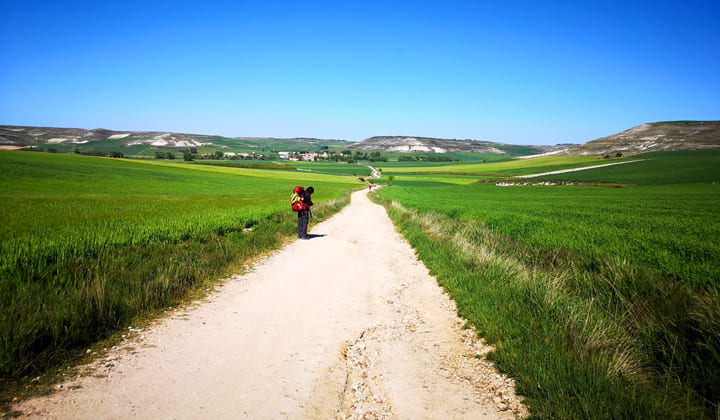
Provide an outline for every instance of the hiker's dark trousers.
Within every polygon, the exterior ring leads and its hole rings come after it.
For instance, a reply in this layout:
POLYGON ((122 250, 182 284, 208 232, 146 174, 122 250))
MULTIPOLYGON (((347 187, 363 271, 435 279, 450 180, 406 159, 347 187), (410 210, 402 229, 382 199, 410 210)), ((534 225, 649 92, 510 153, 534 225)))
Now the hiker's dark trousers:
POLYGON ((298 212, 298 238, 302 238, 307 236, 307 231, 310 214, 310 210, 303 210, 298 212))

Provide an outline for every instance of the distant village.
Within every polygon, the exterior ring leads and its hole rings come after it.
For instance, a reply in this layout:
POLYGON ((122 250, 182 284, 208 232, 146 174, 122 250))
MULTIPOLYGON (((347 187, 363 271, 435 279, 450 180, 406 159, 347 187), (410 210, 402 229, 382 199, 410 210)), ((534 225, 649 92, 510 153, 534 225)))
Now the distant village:
MULTIPOLYGON (((378 161, 387 161, 386 157, 382 156, 380 152, 376 151, 368 153, 358 150, 354 152, 348 150, 344 150, 340 152, 331 151, 313 152, 298 152, 282 151, 276 152, 278 159, 292 161, 317 161, 326 160, 340 162, 354 163, 360 160, 375 162, 378 161)), ((274 159, 272 155, 266 154, 253 154, 238 152, 227 152, 215 151, 217 152, 201 155, 199 159, 217 159, 240 160, 253 159, 266 160, 270 160, 274 159)))
MULTIPOLYGON (((204 154, 200 158, 207 159, 227 159, 232 160, 259 159, 263 160, 272 158, 272 155, 262 154, 254 154, 239 152, 221 152, 219 151, 214 153, 204 154)), ((323 152, 322 154, 305 152, 277 152, 279 159, 294 161, 310 161, 325 160, 329 158, 328 152, 323 152)))
POLYGON ((329 156, 327 152, 323 152, 322 154, 314 153, 306 152, 308 153, 296 152, 278 152, 280 159, 286 159, 292 161, 316 161, 322 159, 327 160, 329 156))

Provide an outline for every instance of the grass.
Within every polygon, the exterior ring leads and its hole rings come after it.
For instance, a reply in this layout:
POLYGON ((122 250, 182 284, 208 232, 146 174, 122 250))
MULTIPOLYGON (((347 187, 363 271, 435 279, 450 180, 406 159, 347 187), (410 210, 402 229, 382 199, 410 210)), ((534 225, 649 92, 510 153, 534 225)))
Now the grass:
POLYGON ((446 175, 426 173, 410 173, 399 175, 387 174, 383 178, 372 181, 382 184, 389 184, 388 177, 390 175, 394 176, 393 185, 410 185, 414 186, 427 185, 425 186, 452 184, 466 185, 478 182, 479 177, 474 175, 460 175, 454 174, 450 175, 446 175))
POLYGON ((393 188, 381 192, 384 197, 421 211, 437 211, 464 221, 476 220, 488 228, 538 247, 560 247, 588 254, 613 255, 644 266, 663 276, 676 276, 697 287, 717 287, 720 276, 720 226, 717 222, 717 209, 720 204, 720 188, 714 185, 674 186, 651 186, 644 188, 605 188, 578 186, 568 187, 499 187, 489 184, 456 185, 396 183, 393 188))
POLYGON ((483 163, 458 163, 439 168, 432 166, 421 164, 394 167, 388 166, 386 171, 383 165, 384 173, 391 174, 437 172, 455 174, 472 174, 485 177, 497 177, 532 174, 579 167, 591 166, 599 164, 623 161, 629 159, 600 159, 596 156, 546 156, 530 159, 517 159, 483 163))
POLYGON ((391 152, 382 154, 389 159, 387 162, 375 162, 379 166, 385 166, 389 168, 420 167, 441 167, 455 165, 474 163, 480 163, 504 161, 510 160, 512 156, 497 154, 465 153, 447 153, 443 154, 419 152, 417 153, 409 153, 391 152), (458 161, 404 161, 398 160, 402 157, 407 157, 409 156, 419 158, 425 156, 448 157, 458 161))
POLYGON ((371 171, 367 166, 360 164, 353 164, 330 162, 311 162, 292 161, 285 163, 288 165, 293 166, 301 170, 309 171, 316 173, 336 175, 359 176, 367 176, 371 175, 371 171))
POLYGON ((269 171, 157 162, 139 162, 69 155, 17 152, 0 152, 0 239, 0 391, 26 376, 37 374, 70 356, 74 351, 129 325, 133 318, 181 300, 188 294, 241 265, 248 258, 278 246, 294 232, 296 222, 287 202, 294 185, 313 185, 317 191, 315 216, 320 220, 348 202, 347 192, 359 185, 354 179, 293 172, 269 171))
MULTIPOLYGON (((717 151, 645 154, 643 162, 545 177, 539 179, 629 185, 624 188, 577 186, 498 187, 476 180, 607 163, 594 157, 552 156, 528 160, 448 165, 448 176, 428 164, 378 166, 396 177, 392 186, 378 191, 395 223, 458 306, 458 311, 496 348, 491 356, 501 370, 511 373, 535 418, 714 418, 720 406, 720 222, 719 156, 717 151)), ((316 214, 322 220, 347 202, 347 191, 358 186, 356 179, 299 171, 273 171, 156 161, 138 162, 67 155, 0 151, 0 368, 0 392, 15 387, 24 376, 37 374, 133 322, 136 317, 173 305, 267 249, 276 248, 294 232, 295 223, 286 201, 294 185, 315 186, 316 214)), ((352 165, 336 165, 339 174, 352 165)))
POLYGON ((217 166, 234 168, 257 169, 280 170, 291 170, 293 171, 297 169, 293 166, 272 161, 260 160, 219 160, 221 161, 213 160, 197 160, 192 162, 193 164, 202 165, 217 166))
POLYGON ((666 152, 658 152, 636 155, 633 159, 643 159, 643 161, 630 164, 563 174, 552 175, 535 178, 539 180, 573 181, 578 182, 606 182, 610 180, 619 183, 638 185, 690 184, 720 182, 720 150, 700 150, 698 151, 666 152))
POLYGON ((720 249, 717 210, 720 206, 720 186, 713 183, 719 167, 711 157, 691 160, 687 153, 655 155, 650 167, 642 163, 592 170, 595 182, 617 182, 629 177, 646 180, 645 185, 623 188, 572 186, 496 187, 490 184, 456 185, 405 180, 378 192, 386 201, 391 217, 444 288, 458 302, 458 310, 496 349, 492 356, 499 367, 516 378, 519 392, 526 397, 535 418, 714 418, 720 405, 720 249), (663 175, 658 168, 677 177, 663 175))
POLYGON ((220 138, 216 137, 207 139, 198 137, 196 138, 211 142, 218 145, 225 146, 234 151, 243 151, 247 152, 254 151, 257 153, 274 151, 296 151, 301 152, 308 151, 321 152, 324 150, 345 149, 351 144, 347 142, 335 140, 323 140, 305 141, 282 139, 272 139, 271 144, 267 138, 220 138))
POLYGON ((348 180, 305 174, 276 173, 265 171, 153 162, 134 162, 67 155, 53 155, 9 152, 0 155, 4 170, 0 176, 3 204, 0 208, 1 260, 0 269, 5 277, 12 278, 18 268, 41 264, 46 260, 69 258, 124 244, 140 245, 157 240, 182 238, 195 233, 230 230, 250 226, 262 219, 287 207, 288 193, 296 183, 315 183, 316 189, 324 192, 326 198, 336 198, 354 183, 348 180))
POLYGON ((382 152, 383 156, 387 157, 389 161, 384 163, 389 167, 418 166, 417 162, 398 161, 400 157, 415 156, 427 156, 448 157, 459 160, 461 162, 423 162, 422 166, 441 166, 474 163, 484 163, 498 161, 506 161, 511 159, 516 156, 532 155, 540 153, 537 149, 529 146, 499 145, 494 145, 495 148, 505 151, 506 154, 482 153, 458 152, 437 153, 421 152, 410 153, 392 152, 382 152))

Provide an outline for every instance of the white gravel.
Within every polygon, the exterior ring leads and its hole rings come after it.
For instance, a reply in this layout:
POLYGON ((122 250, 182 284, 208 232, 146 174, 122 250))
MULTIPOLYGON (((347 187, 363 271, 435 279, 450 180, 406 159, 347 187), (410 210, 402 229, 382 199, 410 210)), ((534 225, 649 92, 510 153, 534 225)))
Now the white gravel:
POLYGON ((624 164, 632 163, 642 161, 640 160, 630 160, 632 161, 627 161, 612 163, 591 166, 576 168, 554 171, 528 175, 516 176, 516 178, 533 178, 548 175, 552 175, 566 173, 581 171, 599 168, 624 164))

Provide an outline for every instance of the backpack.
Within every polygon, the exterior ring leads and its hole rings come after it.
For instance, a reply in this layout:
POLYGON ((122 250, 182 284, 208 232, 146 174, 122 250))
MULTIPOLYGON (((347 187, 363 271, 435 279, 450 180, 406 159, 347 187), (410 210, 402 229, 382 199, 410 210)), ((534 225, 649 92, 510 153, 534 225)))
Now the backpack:
POLYGON ((303 186, 298 186, 294 188, 293 193, 290 200, 292 210, 297 212, 307 210, 307 206, 303 200, 305 192, 303 186))

